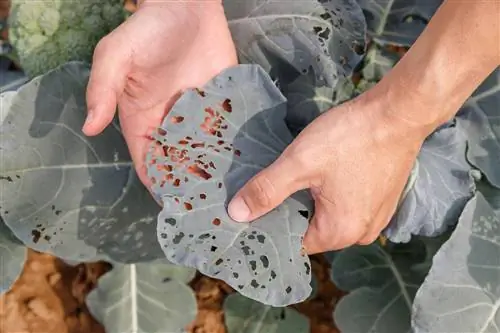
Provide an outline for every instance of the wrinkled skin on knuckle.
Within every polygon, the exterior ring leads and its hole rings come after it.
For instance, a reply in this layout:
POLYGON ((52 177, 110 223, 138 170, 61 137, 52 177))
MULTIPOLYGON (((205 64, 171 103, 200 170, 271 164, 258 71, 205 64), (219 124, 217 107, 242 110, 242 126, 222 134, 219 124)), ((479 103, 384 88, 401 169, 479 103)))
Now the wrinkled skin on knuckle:
POLYGON ((262 174, 252 180, 251 181, 248 188, 249 190, 246 195, 247 204, 251 206, 251 209, 255 209, 262 210, 266 209, 273 204, 271 197, 274 192, 274 187, 272 183, 265 174, 262 174))

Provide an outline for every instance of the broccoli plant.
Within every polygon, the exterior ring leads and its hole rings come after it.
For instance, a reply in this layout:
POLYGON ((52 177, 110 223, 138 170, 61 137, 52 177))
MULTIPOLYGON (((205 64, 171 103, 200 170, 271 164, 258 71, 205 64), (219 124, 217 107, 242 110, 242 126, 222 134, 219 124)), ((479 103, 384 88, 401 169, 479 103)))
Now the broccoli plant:
POLYGON ((54 0, 35 1, 31 0, 11 0, 11 12, 8 19, 9 31, 9 40, 13 47, 17 58, 25 73, 31 78, 43 74, 52 69, 69 61, 91 61, 94 49, 100 39, 106 35, 124 21, 125 17, 122 0, 96 0, 76 1, 54 0))
MULTIPOLYGON (((307 1, 257 0, 241 2, 225 0, 224 5, 240 62, 200 87, 185 91, 152 135, 154 139, 146 160, 157 202, 137 179, 117 118, 100 136, 88 138, 80 132, 86 115, 85 95, 90 63, 72 60, 40 75, 13 91, 0 94, 0 183, 0 212, 5 224, 0 255, 14 273, 1 283, 6 289, 20 271, 25 246, 73 261, 106 260, 114 264, 114 269, 102 278, 97 289, 88 298, 89 308, 110 332, 183 331, 196 313, 196 302, 187 284, 195 270, 228 283, 237 291, 224 301, 228 332, 245 330, 262 332, 309 331, 307 320, 286 306, 311 298, 311 263, 302 248, 302 238, 314 212, 312 198, 306 190, 296 193, 271 212, 249 224, 232 222, 226 211, 228 201, 247 180, 273 162, 302 129, 318 115, 368 89, 392 68, 400 56, 387 51, 387 44, 410 46, 441 2, 354 0, 307 1), (361 81, 352 78, 354 70, 362 76, 361 81)), ((332 315, 342 332, 381 332, 490 331, 498 328, 498 254, 500 186, 500 135, 498 119, 499 71, 494 72, 468 100, 456 117, 426 138, 395 215, 383 233, 389 242, 365 247, 354 246, 332 254, 332 280, 347 293, 332 315)))

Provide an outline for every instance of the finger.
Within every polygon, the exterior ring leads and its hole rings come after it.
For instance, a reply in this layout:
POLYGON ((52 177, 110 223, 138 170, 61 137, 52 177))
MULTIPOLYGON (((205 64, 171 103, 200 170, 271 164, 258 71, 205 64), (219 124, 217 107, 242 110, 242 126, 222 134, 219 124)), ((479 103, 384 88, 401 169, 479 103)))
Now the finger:
POLYGON ((228 212, 232 219, 239 222, 248 222, 262 216, 276 207, 292 194, 302 189, 306 189, 309 185, 307 167, 299 167, 293 157, 283 155, 275 161, 275 162, 252 178, 235 196, 231 201, 228 207, 228 212))
POLYGON ((113 119, 116 111, 118 97, 122 94, 130 65, 130 58, 128 50, 119 45, 128 45, 119 41, 119 34, 105 36, 100 42, 95 49, 89 82, 87 88, 87 101, 88 113, 86 121, 83 127, 83 132, 90 136, 99 134, 108 126, 113 119))
MULTIPOLYGON (((321 197, 315 197, 315 213, 304 236, 303 245, 308 255, 342 249, 356 243, 359 238, 359 235, 365 233, 362 229, 362 225, 357 223, 352 223, 355 221, 348 221, 332 220, 332 217, 339 216, 338 212, 335 212, 330 202, 321 199, 321 197)), ((345 215, 340 213, 340 216, 345 215)))

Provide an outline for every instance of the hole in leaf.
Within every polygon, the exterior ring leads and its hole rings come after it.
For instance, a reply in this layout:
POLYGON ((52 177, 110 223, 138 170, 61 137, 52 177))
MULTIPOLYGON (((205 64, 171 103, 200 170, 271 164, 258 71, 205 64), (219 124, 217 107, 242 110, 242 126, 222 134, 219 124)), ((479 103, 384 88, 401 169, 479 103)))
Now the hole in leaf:
POLYGON ((205 97, 206 95, 206 93, 202 90, 198 88, 195 88, 195 90, 201 97, 205 97))
POLYGON ((171 122, 175 124, 182 123, 180 122, 184 121, 184 117, 182 116, 175 116, 171 118, 171 122))
POLYGON ((196 176, 204 179, 207 180, 213 177, 212 176, 212 175, 199 167, 200 166, 194 165, 192 165, 187 168, 188 173, 192 174, 196 176))
POLYGON ((222 107, 226 112, 231 113, 232 111, 232 109, 231 100, 227 98, 227 100, 226 98, 222 104, 222 107))
POLYGON ((309 212, 306 210, 299 210, 298 213, 302 216, 307 219, 309 218, 309 212))

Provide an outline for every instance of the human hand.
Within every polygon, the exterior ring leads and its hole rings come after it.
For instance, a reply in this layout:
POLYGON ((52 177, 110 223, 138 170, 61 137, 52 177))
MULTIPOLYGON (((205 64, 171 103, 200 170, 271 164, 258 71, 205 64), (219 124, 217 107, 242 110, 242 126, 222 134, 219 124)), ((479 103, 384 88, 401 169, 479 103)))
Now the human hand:
POLYGON ((228 212, 234 220, 242 222, 254 220, 273 209, 298 190, 309 189, 315 201, 315 212, 304 238, 303 245, 309 254, 339 249, 355 244, 368 244, 373 242, 388 223, 395 211, 421 146, 428 133, 418 130, 409 130, 402 121, 390 116, 390 112, 386 112, 391 107, 386 94, 379 87, 351 101, 323 114, 304 129, 276 161, 253 178, 238 192, 229 205, 228 212), (246 203, 247 211, 240 203, 246 203))
POLYGON ((142 182, 150 189, 151 182, 147 176, 145 158, 151 139, 150 135, 161 123, 163 119, 183 90, 203 85, 222 70, 237 64, 236 52, 220 0, 197 2, 174 1, 160 2, 144 0, 139 8, 127 21, 101 40, 95 50, 91 73, 87 91, 88 117, 83 129, 84 133, 90 136, 99 134, 113 119, 117 104, 121 127, 137 172, 142 182))

